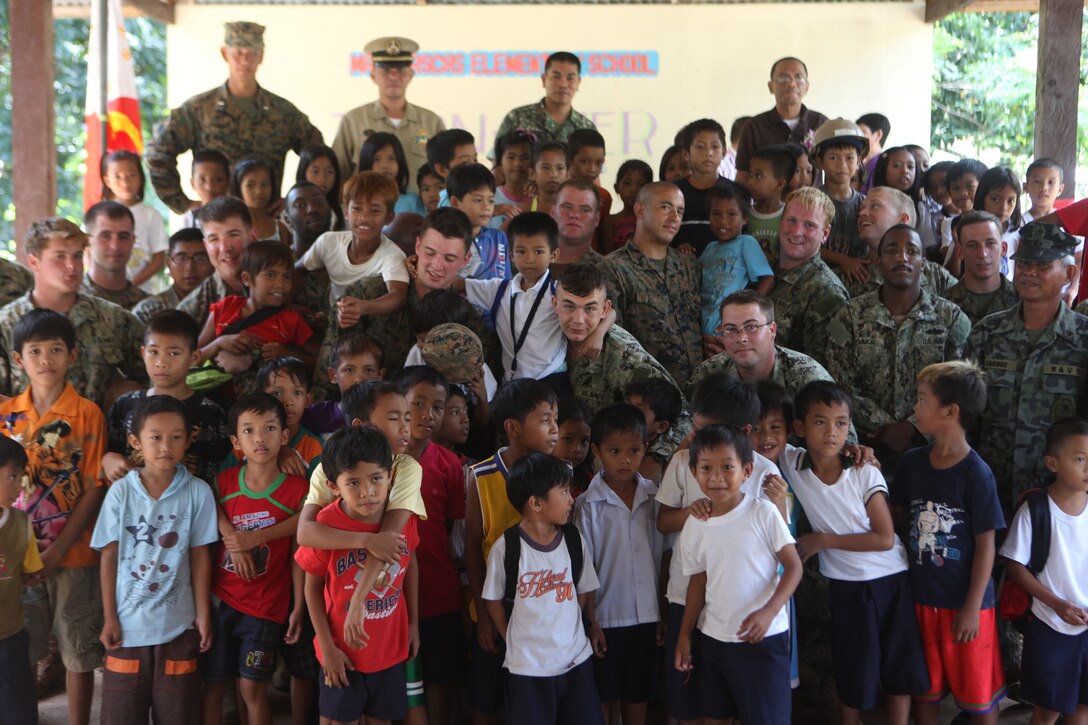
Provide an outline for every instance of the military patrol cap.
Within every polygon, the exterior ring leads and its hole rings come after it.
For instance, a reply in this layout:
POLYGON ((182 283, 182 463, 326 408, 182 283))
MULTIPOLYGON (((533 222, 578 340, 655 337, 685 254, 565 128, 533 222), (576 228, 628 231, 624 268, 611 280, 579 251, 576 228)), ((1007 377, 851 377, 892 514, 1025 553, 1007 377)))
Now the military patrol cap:
POLYGON ((1017 261, 1038 262, 1048 262, 1074 255, 1077 243, 1075 238, 1067 233, 1057 226, 1049 223, 1032 222, 1021 228, 1019 245, 1016 252, 1010 258, 1017 261))
POLYGON ((419 50, 419 45, 414 41, 401 37, 383 37, 371 41, 365 46, 364 51, 371 54, 374 65, 386 67, 403 67, 410 66, 413 60, 413 53, 419 50))
POLYGON ((858 126, 853 122, 845 118, 840 117, 826 122, 815 131, 810 152, 811 156, 816 156, 822 144, 848 144, 856 146, 862 159, 869 153, 869 141, 858 126))
POLYGON ((484 358, 482 345, 478 336, 470 329, 460 324, 446 323, 435 327, 428 333, 421 348, 421 353, 426 364, 434 368, 443 375, 450 384, 464 384, 469 382, 480 373, 484 358))
POLYGON ((224 23, 225 32, 224 43, 227 47, 246 49, 264 50, 263 38, 265 27, 255 23, 244 21, 224 23))

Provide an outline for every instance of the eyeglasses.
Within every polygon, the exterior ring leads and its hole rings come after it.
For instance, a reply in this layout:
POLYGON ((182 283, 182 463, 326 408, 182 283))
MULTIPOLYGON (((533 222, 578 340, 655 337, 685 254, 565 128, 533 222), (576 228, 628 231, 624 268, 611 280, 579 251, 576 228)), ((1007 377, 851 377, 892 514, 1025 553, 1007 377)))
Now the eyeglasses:
POLYGON ((720 333, 723 338, 730 339, 734 339, 740 336, 742 332, 747 336, 752 336, 760 329, 768 326, 774 322, 770 322, 759 324, 750 323, 738 328, 732 326, 719 328, 720 333))
POLYGON ((800 86, 805 84, 809 81, 806 75, 797 75, 793 76, 787 75, 779 75, 774 77, 775 82, 781 85, 785 85, 793 82, 800 86))
POLYGON ((170 257, 171 262, 177 265, 181 266, 189 264, 191 262, 197 264, 207 264, 211 261, 207 254, 199 253, 194 255, 190 255, 185 253, 176 253, 170 257))

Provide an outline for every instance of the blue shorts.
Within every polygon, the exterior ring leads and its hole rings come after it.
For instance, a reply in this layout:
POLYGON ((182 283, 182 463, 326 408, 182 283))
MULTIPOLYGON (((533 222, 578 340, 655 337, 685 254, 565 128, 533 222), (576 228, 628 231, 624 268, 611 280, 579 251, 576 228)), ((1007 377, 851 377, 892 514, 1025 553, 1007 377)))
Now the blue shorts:
POLYGON ((427 617, 420 617, 419 624, 421 646, 419 656, 422 665, 423 681, 456 687, 464 687, 466 679, 468 646, 459 610, 449 613, 427 617))
POLYGON ((718 719, 738 718, 744 723, 758 723, 762 725, 789 725, 791 717, 790 656, 790 638, 788 632, 781 632, 755 644, 744 642, 722 642, 704 634, 700 636, 700 655, 696 659, 694 676, 698 677, 704 717, 718 719))
POLYGON ((848 707, 865 710, 875 707, 880 689, 890 695, 917 695, 926 692, 929 686, 928 670, 916 619, 908 575, 906 571, 864 582, 829 579, 831 626, 831 645, 837 689, 840 700, 848 707))
POLYGON ((498 651, 493 653, 484 650, 479 646, 476 630, 478 625, 474 624, 471 633, 471 653, 469 699, 470 708, 475 712, 486 713, 496 713, 501 709, 506 685, 507 672, 503 667, 506 650, 505 640, 497 633, 495 639, 498 651))
POLYGON ((239 612, 224 601, 213 602, 212 616, 214 635, 211 649, 201 656, 201 668, 203 680, 210 682, 222 682, 238 676, 249 680, 264 681, 270 680, 276 667, 276 657, 284 636, 285 625, 239 612))
POLYGON ((404 664, 399 664, 374 673, 347 671, 348 685, 344 687, 332 687, 326 684, 323 677, 319 679, 319 711, 321 716, 335 721, 356 722, 364 716, 379 720, 400 720, 407 716, 408 704, 404 664))
POLYGON ((35 689, 35 675, 30 661, 29 634, 25 628, 13 635, 0 640, 0 672, 4 673, 0 680, 0 712, 5 722, 22 723, 33 725, 38 722, 38 704, 35 689))
POLYGON ((654 698, 657 678, 658 648, 656 642, 657 624, 650 623, 630 626, 604 629, 605 641, 607 650, 604 658, 591 657, 596 685, 602 704, 620 701, 626 703, 646 703, 654 698))
POLYGON ((1043 709, 1066 714, 1074 713, 1078 705, 1088 705, 1088 631, 1077 635, 1068 635, 1057 632, 1033 615, 1024 634, 1023 652, 1021 663, 1021 694, 1025 700, 1043 709))
POLYGON ((563 674, 549 677, 535 677, 511 674, 507 675, 507 704, 505 722, 520 725, 604 725, 600 702, 594 682, 592 666, 589 659, 563 674))
MULTIPOLYGON (((683 618, 684 605, 669 602, 664 659, 667 715, 677 720, 696 720, 704 717, 700 695, 700 680, 696 672, 682 672, 676 669, 674 665, 681 623, 683 618)), ((698 662, 702 636, 697 627, 692 630, 692 662, 698 662)))

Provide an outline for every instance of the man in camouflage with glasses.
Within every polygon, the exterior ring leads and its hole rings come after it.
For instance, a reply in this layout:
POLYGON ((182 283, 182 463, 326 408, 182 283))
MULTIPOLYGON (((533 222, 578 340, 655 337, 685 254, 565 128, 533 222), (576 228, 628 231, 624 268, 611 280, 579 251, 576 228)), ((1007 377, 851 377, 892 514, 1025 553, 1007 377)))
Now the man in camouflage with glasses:
POLYGON ((167 267, 173 283, 167 290, 142 300, 132 309, 132 313, 142 322, 146 324, 155 313, 169 309, 176 309, 179 303, 183 299, 198 286, 212 273, 213 267, 204 246, 202 231, 196 227, 181 229, 170 237, 168 250, 167 267))

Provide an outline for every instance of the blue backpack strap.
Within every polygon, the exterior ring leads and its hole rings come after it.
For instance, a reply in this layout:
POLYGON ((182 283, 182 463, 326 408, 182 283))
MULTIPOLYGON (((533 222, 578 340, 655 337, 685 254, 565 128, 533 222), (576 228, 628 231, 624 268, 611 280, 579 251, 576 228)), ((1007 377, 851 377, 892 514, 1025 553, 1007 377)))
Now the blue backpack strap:
POLYGON ((1049 499, 1046 488, 1039 488, 1026 492, 1022 498, 1027 505, 1031 521, 1032 539, 1028 568, 1036 577, 1040 574, 1047 562, 1051 541, 1051 517, 1049 507, 1049 499))
POLYGON ((493 327, 494 327, 501 302, 510 284, 511 278, 507 278, 502 280, 494 298, 490 310, 490 319, 493 327))

